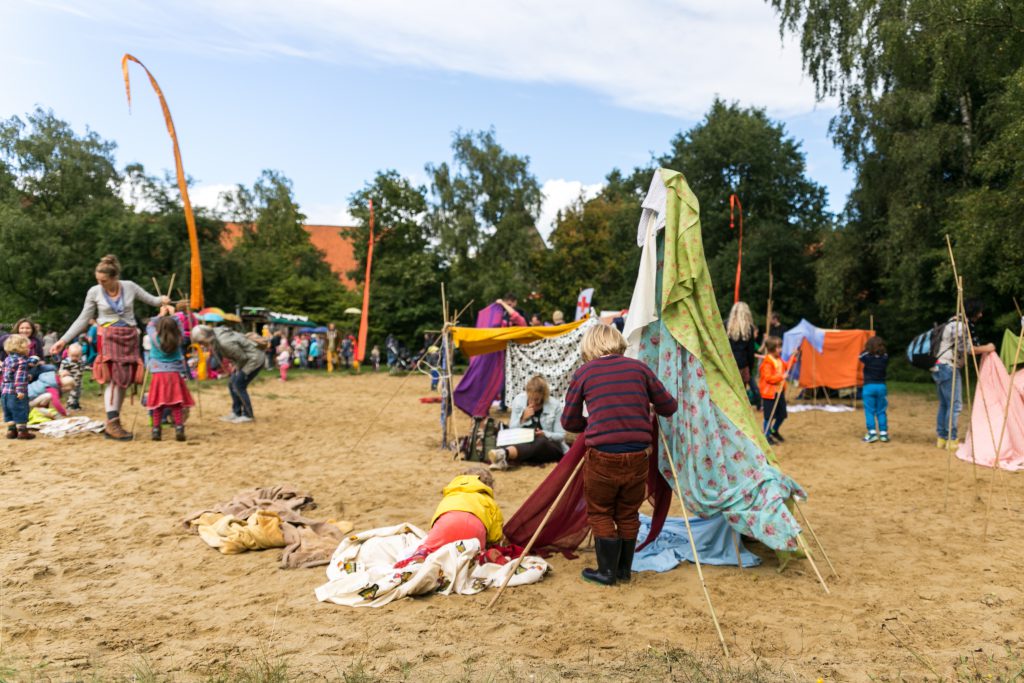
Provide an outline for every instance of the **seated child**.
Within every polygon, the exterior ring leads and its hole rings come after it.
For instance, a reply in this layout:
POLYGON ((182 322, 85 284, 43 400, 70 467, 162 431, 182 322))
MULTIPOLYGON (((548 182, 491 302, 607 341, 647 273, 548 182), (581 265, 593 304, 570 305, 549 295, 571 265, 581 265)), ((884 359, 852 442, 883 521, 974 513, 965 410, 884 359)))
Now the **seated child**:
POLYGON ((469 468, 450 482, 442 491, 442 499, 435 511, 431 523, 431 528, 426 538, 411 556, 395 564, 395 568, 402 568, 414 562, 421 562, 430 554, 451 542, 474 538, 479 540, 481 551, 489 544, 498 544, 503 538, 503 516, 493 494, 493 477, 487 469, 478 466, 469 468))
POLYGON ((80 404, 85 365, 82 345, 76 342, 69 345, 67 351, 66 357, 62 359, 59 367, 61 372, 66 372, 75 380, 75 384, 69 393, 67 409, 74 410, 81 410, 80 404))
POLYGON ((58 372, 51 369, 42 371, 35 380, 29 383, 27 393, 30 407, 53 407, 61 414, 67 414, 61 401, 61 396, 70 392, 75 386, 75 380, 71 375, 62 371, 58 372))

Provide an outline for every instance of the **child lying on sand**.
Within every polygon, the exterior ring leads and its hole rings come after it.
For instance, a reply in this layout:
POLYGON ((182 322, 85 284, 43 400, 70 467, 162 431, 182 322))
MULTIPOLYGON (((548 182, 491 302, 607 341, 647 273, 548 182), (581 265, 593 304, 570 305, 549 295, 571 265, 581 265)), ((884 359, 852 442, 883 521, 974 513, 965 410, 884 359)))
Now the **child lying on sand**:
POLYGON ((481 548, 501 542, 503 535, 503 516, 493 494, 493 475, 484 467, 471 467, 452 480, 442 491, 442 499, 435 511, 430 531, 423 542, 411 556, 395 564, 396 569, 424 560, 428 555, 451 542, 475 538, 479 541, 481 548))

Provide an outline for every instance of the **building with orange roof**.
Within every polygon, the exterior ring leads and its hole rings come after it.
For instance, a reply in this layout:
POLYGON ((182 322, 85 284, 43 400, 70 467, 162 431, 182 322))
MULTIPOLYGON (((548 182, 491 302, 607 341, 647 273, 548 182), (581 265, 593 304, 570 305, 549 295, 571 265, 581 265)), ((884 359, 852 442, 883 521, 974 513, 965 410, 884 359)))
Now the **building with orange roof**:
MULTIPOLYGON (((356 284, 349 276, 350 271, 356 270, 357 264, 352 244, 341 232, 348 228, 344 226, 328 225, 303 225, 310 238, 311 243, 324 255, 324 260, 347 288, 351 290, 356 289, 356 284)), ((225 247, 230 250, 241 236, 243 226, 237 223, 227 222, 221 236, 221 240, 225 247)))

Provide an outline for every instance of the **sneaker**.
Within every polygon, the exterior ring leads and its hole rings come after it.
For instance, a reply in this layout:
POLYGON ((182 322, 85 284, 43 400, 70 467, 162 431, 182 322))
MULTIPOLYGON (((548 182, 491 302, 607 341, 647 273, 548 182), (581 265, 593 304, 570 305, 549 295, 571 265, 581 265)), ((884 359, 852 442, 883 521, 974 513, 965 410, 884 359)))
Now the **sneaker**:
POLYGON ((766 435, 765 433, 765 438, 769 445, 776 445, 779 443, 772 434, 768 433, 766 435))
POLYGON ((887 432, 881 432, 879 436, 879 440, 884 443, 888 443, 891 441, 887 432))
POLYGON ((780 434, 778 430, 776 430, 771 432, 771 436, 777 441, 781 443, 785 442, 785 438, 780 434))
POLYGON ((945 449, 947 446, 947 440, 943 438, 939 437, 941 438, 937 438, 936 446, 940 449, 945 449))
POLYGON ((865 443, 873 443, 879 441, 879 435, 873 430, 866 433, 862 440, 865 443))
POLYGON ((252 417, 247 416, 243 415, 233 417, 235 418, 230 421, 235 424, 249 423, 254 421, 252 417))
POLYGON ((507 451, 503 448, 498 448, 488 451, 487 458, 490 463, 489 469, 503 471, 509 468, 507 457, 507 451))
POLYGON ((239 416, 232 413, 227 415, 222 416, 219 418, 221 421, 231 423, 235 421, 239 416))

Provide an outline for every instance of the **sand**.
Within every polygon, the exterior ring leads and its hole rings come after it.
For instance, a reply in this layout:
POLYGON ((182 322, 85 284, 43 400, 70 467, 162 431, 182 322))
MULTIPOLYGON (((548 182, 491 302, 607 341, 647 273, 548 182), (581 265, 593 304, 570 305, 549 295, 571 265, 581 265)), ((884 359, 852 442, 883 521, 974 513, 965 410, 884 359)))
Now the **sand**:
MULTIPOLYGON (((307 375, 283 385, 266 373, 252 391, 259 421, 250 425, 226 425, 215 420, 229 407, 224 385, 205 388, 203 421, 193 418, 187 444, 144 440, 120 445, 93 437, 0 445, 0 491, 5 520, 0 535, 0 663, 24 678, 32 666, 54 681, 94 675, 113 678, 143 666, 185 681, 254 661, 287 662, 290 674, 311 680, 338 679, 355 670, 383 680, 472 679, 492 666, 545 679, 644 680, 636 661, 677 648, 713 656, 718 647, 693 565, 662 574, 641 573, 631 586, 606 589, 582 583, 577 574, 589 559, 551 558, 552 573, 540 584, 507 591, 495 614, 484 609, 490 594, 405 600, 380 609, 355 609, 317 603, 312 590, 324 580, 324 569, 279 570, 277 550, 224 557, 178 527, 181 516, 254 486, 287 483, 309 491, 321 505, 311 516, 349 519, 360 529, 407 521, 426 527, 442 486, 461 466, 439 448, 438 406, 418 402, 429 391, 426 377, 307 375)), ((832 594, 826 596, 804 560, 778 575, 774 559, 754 569, 705 568, 706 578, 735 662, 752 666, 757 662, 791 680, 922 679, 933 668, 947 676, 960 658, 1004 657, 1024 650, 1024 597, 1022 593, 1024 475, 1000 474, 986 540, 981 537, 990 471, 978 469, 954 459, 945 510, 946 454, 933 446, 934 398, 905 394, 891 397, 892 444, 861 444, 862 413, 793 415, 785 426, 788 442, 779 449, 785 467, 811 494, 806 511, 842 576, 828 579, 832 594)), ((497 498, 509 516, 547 472, 538 467, 497 474, 497 498)), ((99 399, 87 396, 86 410, 98 415, 99 399)))

